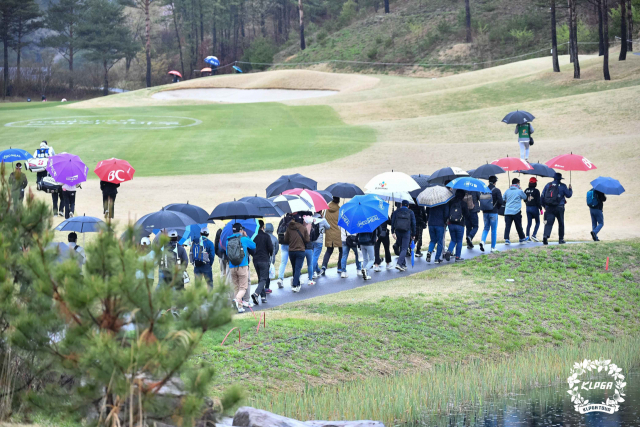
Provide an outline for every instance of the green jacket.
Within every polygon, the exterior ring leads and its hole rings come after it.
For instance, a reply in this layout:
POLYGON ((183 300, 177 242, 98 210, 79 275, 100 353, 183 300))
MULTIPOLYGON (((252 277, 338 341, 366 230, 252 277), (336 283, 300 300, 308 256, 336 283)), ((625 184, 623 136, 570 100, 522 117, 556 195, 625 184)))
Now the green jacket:
POLYGON ((23 189, 27 187, 28 181, 25 173, 20 171, 20 176, 16 178, 16 172, 12 172, 9 177, 9 184, 11 189, 12 195, 20 194, 23 189))

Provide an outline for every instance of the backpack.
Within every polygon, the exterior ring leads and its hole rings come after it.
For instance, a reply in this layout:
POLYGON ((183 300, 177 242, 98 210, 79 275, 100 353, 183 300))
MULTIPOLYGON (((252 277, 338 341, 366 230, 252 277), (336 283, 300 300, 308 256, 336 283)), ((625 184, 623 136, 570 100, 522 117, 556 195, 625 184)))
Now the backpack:
POLYGON ((358 240, 361 246, 362 245, 373 245, 374 243, 374 233, 359 233, 358 236, 358 240))
POLYGON ((210 256, 205 247, 201 242, 194 242, 191 247, 190 259, 191 263, 197 266, 201 266, 210 263, 210 256))
POLYGON ((281 220, 277 230, 278 239, 278 243, 282 245, 286 245, 285 241, 284 240, 284 236, 286 232, 288 224, 286 217, 281 220))
POLYGON ((346 246, 349 248, 354 248, 358 246, 358 236, 356 235, 351 234, 347 236, 346 237, 346 246))
POLYGON ((311 230, 309 234, 310 238, 310 242, 315 242, 320 236, 320 229, 319 224, 315 223, 312 223, 311 228, 311 230))
POLYGON ((178 259, 177 246, 175 247, 168 245, 163 248, 162 255, 160 261, 160 270, 164 272, 174 272, 175 267, 178 263, 178 259))
POLYGON ((464 224, 464 219, 463 215, 462 206, 460 201, 456 201, 451 204, 450 209, 449 224, 460 225, 464 224))
POLYGON ((495 206, 493 202, 493 192, 488 194, 484 193, 479 196, 480 209, 483 211, 492 211, 495 207, 495 206))
POLYGON ((592 189, 587 192, 586 199, 587 205, 591 208, 596 208, 599 203, 599 200, 597 194, 596 194, 594 189, 592 189))
POLYGON ((230 263, 235 266, 239 266, 243 261, 245 257, 244 249, 241 241, 242 237, 240 236, 233 236, 228 238, 227 243, 227 249, 226 253, 230 263))
POLYGON ((399 209, 396 213, 395 229, 399 232, 405 232, 410 231, 411 227, 411 213, 409 209, 399 209))
POLYGON ((222 229, 218 229, 214 240, 214 250, 216 255, 220 258, 222 258, 222 249, 220 246, 220 241, 221 237, 222 229))
POLYGON ((471 193, 467 193, 464 197, 463 199, 466 203, 468 208, 470 211, 474 209, 475 205, 474 206, 473 196, 471 193))
POLYGON ((544 200, 544 206, 558 206, 561 200, 560 191, 560 184, 554 181, 549 184, 545 193, 544 200))

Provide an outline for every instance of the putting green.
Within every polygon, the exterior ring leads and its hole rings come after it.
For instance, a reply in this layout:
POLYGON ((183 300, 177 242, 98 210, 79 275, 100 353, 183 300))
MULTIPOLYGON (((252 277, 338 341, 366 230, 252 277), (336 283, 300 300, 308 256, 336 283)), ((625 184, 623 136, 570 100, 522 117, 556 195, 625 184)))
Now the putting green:
POLYGON ((275 103, 233 105, 206 105, 117 108, 74 109, 60 108, 59 104, 37 104, 15 103, 0 105, 0 150, 15 146, 33 152, 42 140, 47 140, 57 153, 64 151, 79 155, 91 169, 102 159, 113 157, 127 159, 136 169, 136 176, 230 173, 309 165, 329 161, 358 152, 375 142, 375 132, 367 127, 346 125, 330 106, 291 106, 275 103))

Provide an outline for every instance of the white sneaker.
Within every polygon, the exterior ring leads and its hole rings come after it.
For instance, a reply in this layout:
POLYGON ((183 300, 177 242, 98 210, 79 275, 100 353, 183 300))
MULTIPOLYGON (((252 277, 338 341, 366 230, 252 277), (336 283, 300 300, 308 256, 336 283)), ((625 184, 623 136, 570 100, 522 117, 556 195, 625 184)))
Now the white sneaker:
POLYGON ((252 302, 248 302, 243 300, 242 304, 244 308, 245 307, 253 307, 253 303, 252 302))
POLYGON ((363 276, 363 279, 365 280, 369 280, 371 279, 371 275, 370 277, 366 272, 366 270, 363 276))
POLYGON ((374 272, 380 272, 381 270, 380 266, 375 266, 373 269, 374 272))
POLYGON ((362 276, 364 280, 367 280, 367 274, 365 269, 363 268, 360 275, 362 276))
POLYGON ((315 272, 313 274, 313 279, 317 279, 318 278, 318 274, 319 273, 315 272))
POLYGON ((346 272, 342 272, 340 277, 343 278, 347 278, 348 276, 346 272))
POLYGON ((392 269, 393 267, 392 263, 387 263, 386 265, 386 269, 392 269))
POLYGON ((239 314, 240 313, 244 313, 244 311, 243 304, 238 303, 237 299, 236 301, 235 299, 234 302, 236 308, 239 314))
POLYGON ((284 287, 283 285, 283 281, 282 279, 278 279, 277 283, 278 287, 278 288, 282 289, 284 287))
POLYGON ((308 282, 309 287, 310 286, 314 286, 316 284, 315 281, 312 280, 308 282))

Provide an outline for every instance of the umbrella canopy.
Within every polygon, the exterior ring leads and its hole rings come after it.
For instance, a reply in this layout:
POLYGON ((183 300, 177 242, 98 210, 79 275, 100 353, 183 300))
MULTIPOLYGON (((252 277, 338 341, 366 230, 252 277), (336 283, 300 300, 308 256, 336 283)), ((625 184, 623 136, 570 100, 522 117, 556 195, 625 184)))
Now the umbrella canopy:
POLYGON ((172 211, 162 208, 162 209, 144 216, 135 223, 135 226, 148 230, 172 229, 177 228, 185 228, 185 227, 196 223, 192 218, 185 214, 180 212, 172 211))
POLYGON ((349 233, 354 234, 365 232, 372 232, 381 224, 388 219, 389 204, 380 197, 373 194, 366 194, 368 195, 356 196, 340 207, 338 225, 343 228, 349 233))
POLYGON ((469 174, 461 168, 455 167, 446 167, 436 171, 430 176, 428 180, 430 184, 437 184, 444 185, 445 182, 459 177, 468 176, 469 174))
POLYGON ((435 187, 430 187, 422 191, 418 196, 417 200, 419 204, 423 206, 432 207, 440 205, 447 203, 454 198, 454 194, 450 190, 445 187, 441 186, 433 186, 435 187))
POLYGON ((266 198, 255 196, 250 196, 248 197, 244 197, 238 200, 240 201, 252 204, 259 210, 264 218, 271 217, 280 217, 286 214, 276 205, 273 202, 266 198))
POLYGON ((505 170, 501 167, 497 165, 491 164, 484 164, 473 170, 469 171, 469 175, 473 178, 480 179, 489 179, 490 176, 496 176, 494 175, 505 173, 505 170))
POLYGON ((622 194, 625 190, 619 181, 610 177, 599 177, 592 181, 591 180, 591 184, 594 189, 608 195, 618 195, 622 194))
POLYGON ((318 212, 329 208, 323 196, 316 191, 311 190, 299 189, 292 189, 292 190, 283 191, 282 195, 297 195, 304 199, 308 202, 313 205, 314 212, 318 212))
POLYGON ((81 183, 86 181, 87 178, 88 168, 82 161, 79 156, 74 155, 67 153, 61 153, 49 158, 46 169, 54 180, 62 184, 72 185, 81 183))
POLYGON ((132 180, 135 170, 127 161, 115 158, 100 161, 97 165, 94 171, 101 181, 105 181, 113 183, 121 183, 127 181, 132 180))
POLYGON ((235 65, 231 67, 238 73, 243 73, 242 69, 240 69, 237 65, 236 67, 235 65))
POLYGON ((0 151, 0 162, 12 163, 18 161, 25 161, 30 159, 33 157, 30 153, 25 150, 21 149, 15 149, 12 148, 0 151))
POLYGON ((354 184, 341 182, 330 185, 324 190, 327 191, 333 196, 341 198, 352 198, 358 195, 364 195, 364 193, 359 187, 354 184))
MULTIPOLYGON (((198 224, 204 224, 208 222, 209 213, 202 208, 196 205, 192 205, 187 202, 186 204, 182 203, 176 203, 167 205, 163 209, 170 211, 180 212, 188 216, 194 220, 198 224)), ((214 223, 211 220, 210 223, 214 223)))
POLYGON ((75 217, 72 217, 60 223, 55 229, 57 231, 63 231, 84 233, 91 232, 98 232, 103 226, 105 224, 104 221, 98 218, 89 216, 79 216, 75 217))
POLYGON ((544 164, 538 163, 528 163, 533 168, 529 170, 521 170, 515 171, 523 174, 534 175, 542 177, 546 177, 553 178, 555 174, 555 170, 544 164))
POLYGON ((410 192, 411 198, 416 199, 419 194, 425 189, 431 185, 428 180, 430 177, 430 175, 420 174, 416 174, 418 175, 411 175, 411 176, 421 188, 414 190, 410 192))
POLYGON ((269 198, 269 200, 278 206, 283 212, 288 213, 299 212, 314 211, 314 205, 308 201, 300 196, 294 195, 280 195, 273 197, 269 198))
POLYGON ((532 114, 525 111, 518 110, 513 112, 508 113, 501 121, 507 124, 522 124, 530 122, 536 118, 532 114))
POLYGON ((410 192, 414 190, 420 189, 420 185, 410 176, 401 172, 396 172, 393 171, 380 174, 370 180, 365 187, 365 192, 369 194, 375 194, 388 201, 400 202, 406 200, 412 202, 412 198, 410 192))
POLYGON ((491 189, 483 182, 478 179, 469 177, 461 177, 453 180, 446 186, 455 189, 461 189, 467 191, 474 191, 484 193, 491 193, 491 189))
POLYGON ((566 171, 587 171, 592 170, 598 168, 594 164, 583 156, 571 153, 558 156, 544 163, 551 168, 558 169, 566 171))
POLYGON ((234 201, 222 203, 215 207, 209 216, 208 220, 221 219, 242 219, 261 218, 262 214, 258 208, 252 204, 241 201, 234 201))
POLYGON ((201 73, 208 72, 212 72, 212 69, 207 67, 200 70, 201 73))
POLYGON ((285 191, 297 188, 315 190, 317 189, 317 182, 300 174, 296 173, 291 175, 283 175, 267 187, 266 192, 266 197, 269 198, 281 194, 285 191))
POLYGON ((217 66, 216 67, 220 65, 220 62, 217 57, 213 56, 207 56, 204 60, 204 62, 213 66, 217 66))
POLYGON ((246 220, 234 220, 230 221, 226 224, 222 230, 220 237, 220 246, 226 250, 226 244, 227 238, 233 234, 232 226, 236 223, 240 223, 243 227, 248 237, 252 240, 257 236, 259 228, 259 224, 257 219, 248 219, 246 220))
POLYGON ((519 158, 511 157, 504 157, 506 158, 501 158, 494 161, 491 164, 499 166, 505 171, 513 171, 530 170, 533 168, 526 161, 519 158))
POLYGON ((332 201, 333 197, 332 193, 326 190, 315 190, 315 191, 323 196, 324 200, 328 203, 332 201))
POLYGON ((174 75, 179 77, 182 78, 182 74, 179 72, 175 70, 173 70, 168 72, 169 75, 174 75))

